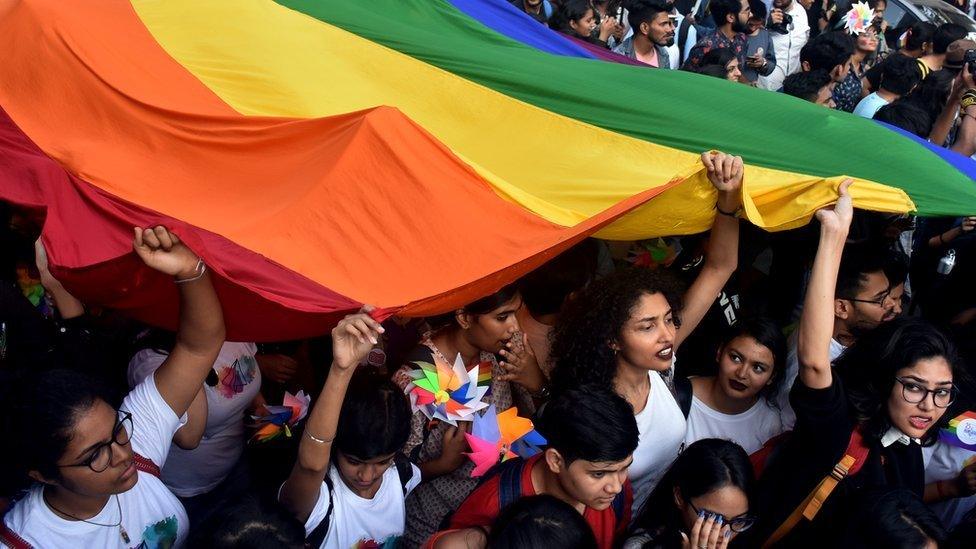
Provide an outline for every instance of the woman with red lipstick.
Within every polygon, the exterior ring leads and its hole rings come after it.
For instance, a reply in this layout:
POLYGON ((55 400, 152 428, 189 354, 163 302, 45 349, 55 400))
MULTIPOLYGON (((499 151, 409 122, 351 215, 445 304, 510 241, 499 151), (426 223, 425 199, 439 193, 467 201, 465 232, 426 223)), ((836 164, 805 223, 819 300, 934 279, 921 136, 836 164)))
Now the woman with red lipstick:
MULTIPOLYGON (((545 380, 530 348, 515 337, 520 334, 516 313, 523 303, 516 286, 511 285, 451 313, 430 320, 433 329, 422 337, 421 344, 407 355, 407 361, 393 377, 394 382, 404 388, 411 380, 409 372, 417 368, 414 362, 439 363, 449 368, 454 364, 455 357, 460 356, 468 369, 477 365, 492 372, 491 390, 485 399, 501 411, 517 405, 522 416, 529 416, 534 410, 531 394, 543 390, 545 380), (509 381, 511 373, 507 367, 515 365, 521 371, 517 381, 509 381)), ((471 477, 472 463, 462 452, 469 451, 464 436, 463 423, 457 427, 442 423, 431 423, 420 411, 413 414, 410 437, 404 450, 421 469, 424 481, 407 500, 407 530, 403 536, 409 546, 419 546, 437 531, 444 517, 456 510, 477 485, 477 479, 471 477)))
POLYGON ((759 318, 741 320, 727 334, 717 352, 718 373, 714 376, 691 378, 692 394, 685 445, 707 438, 717 438, 730 440, 740 445, 750 454, 760 449, 767 441, 785 430, 776 401, 784 376, 786 341, 778 326, 768 319, 759 318))
POLYGON ((820 240, 798 330, 799 375, 789 397, 797 418, 793 434, 771 460, 762 477, 759 542, 767 538, 786 546, 830 547, 838 545, 860 500, 872 488, 905 488, 921 497, 925 491, 922 446, 934 443, 939 429, 951 416, 945 412, 955 399, 960 373, 956 352, 950 340, 934 326, 918 319, 901 319, 888 322, 861 338, 832 365, 828 353, 833 324, 834 291, 842 253, 853 214, 848 181, 841 185, 837 205, 819 211, 820 240), (805 500, 827 477, 838 481, 811 521, 803 517, 791 527, 787 517, 799 510, 810 516, 805 500))
POLYGON ((555 329, 551 357, 555 369, 552 376, 554 388, 558 390, 594 383, 610 388, 629 402, 634 410, 641 438, 628 474, 635 492, 634 508, 638 508, 679 453, 686 435, 686 419, 669 386, 675 351, 700 322, 737 266, 739 222, 736 216, 740 207, 743 170, 741 158, 719 153, 703 153, 701 158, 707 178, 717 191, 716 214, 706 254, 706 261, 699 275, 684 295, 684 308, 680 307, 678 284, 663 272, 635 268, 622 270, 594 283, 568 306, 555 329), (682 321, 680 325, 675 319, 680 308, 682 321))
POLYGON ((216 358, 225 336, 221 308, 204 263, 164 226, 151 229, 135 228, 134 249, 145 265, 173 279, 180 291, 180 322, 175 346, 162 365, 124 398, 117 409, 93 378, 67 369, 35 372, 22 382, 4 384, 9 393, 2 400, 4 483, 34 483, 3 518, 0 541, 10 547, 76 548, 81 547, 178 547, 184 543, 189 525, 183 506, 158 477, 158 466, 162 466, 177 430, 186 422, 186 413, 216 358))

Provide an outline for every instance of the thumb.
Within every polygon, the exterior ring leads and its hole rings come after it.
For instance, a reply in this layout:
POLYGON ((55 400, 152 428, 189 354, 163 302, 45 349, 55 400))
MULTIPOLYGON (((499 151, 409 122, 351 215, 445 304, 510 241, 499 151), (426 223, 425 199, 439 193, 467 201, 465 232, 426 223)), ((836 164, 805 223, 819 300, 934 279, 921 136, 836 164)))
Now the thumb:
POLYGON ((682 549, 690 549, 690 541, 688 537, 684 532, 680 532, 680 533, 682 540, 682 549))

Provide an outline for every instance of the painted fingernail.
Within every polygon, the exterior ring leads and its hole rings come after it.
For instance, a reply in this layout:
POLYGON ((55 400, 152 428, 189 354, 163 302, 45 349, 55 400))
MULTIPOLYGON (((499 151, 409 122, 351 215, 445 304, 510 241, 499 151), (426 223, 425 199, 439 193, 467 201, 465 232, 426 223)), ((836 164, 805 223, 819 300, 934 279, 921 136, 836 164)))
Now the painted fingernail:
POLYGON ((722 525, 724 521, 724 519, 722 515, 717 515, 716 518, 717 523, 720 525, 722 525))
POLYGON ((726 538, 730 538, 732 533, 733 532, 729 529, 730 530, 726 530, 724 535, 726 538))
POLYGON ((699 518, 703 518, 705 517, 705 513, 704 510, 699 510, 698 515, 699 518))

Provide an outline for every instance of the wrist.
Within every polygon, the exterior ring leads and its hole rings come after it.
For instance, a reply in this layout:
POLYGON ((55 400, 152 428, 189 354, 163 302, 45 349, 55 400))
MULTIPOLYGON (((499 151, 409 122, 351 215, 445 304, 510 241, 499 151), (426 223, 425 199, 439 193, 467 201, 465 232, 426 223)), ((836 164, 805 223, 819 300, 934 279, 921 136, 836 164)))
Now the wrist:
POLYGON ((195 258, 194 260, 178 272, 174 277, 177 282, 188 281, 192 279, 201 277, 205 269, 203 261, 199 258, 195 258))
POLYGON ((337 360, 333 360, 328 376, 330 379, 334 374, 338 377, 347 379, 351 378, 356 366, 358 362, 347 364, 342 361, 337 360))
POLYGON ((716 206, 725 211, 733 211, 741 207, 742 203, 741 191, 738 190, 734 191, 719 191, 716 206))

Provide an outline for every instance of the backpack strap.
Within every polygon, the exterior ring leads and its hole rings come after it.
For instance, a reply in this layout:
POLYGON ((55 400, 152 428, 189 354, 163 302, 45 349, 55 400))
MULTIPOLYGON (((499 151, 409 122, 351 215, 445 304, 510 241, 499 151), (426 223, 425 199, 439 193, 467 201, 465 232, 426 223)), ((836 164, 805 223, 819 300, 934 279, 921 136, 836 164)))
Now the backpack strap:
POLYGON ((777 529, 763 545, 764 549, 773 546, 788 534, 803 519, 811 521, 815 518, 825 502, 840 482, 849 476, 858 473, 863 466, 869 454, 869 448, 865 445, 859 429, 855 429, 851 435, 848 446, 842 458, 834 467, 830 474, 825 477, 806 498, 777 529))
POLYGON ((328 490, 330 501, 325 516, 306 538, 306 545, 312 549, 321 547, 327 534, 329 529, 334 508, 335 496, 333 483, 328 473, 323 480, 328 490))
POLYGON ((407 494, 407 486, 414 474, 412 464, 405 454, 398 452, 394 458, 394 465, 396 469, 402 491, 405 497, 407 494))
POLYGON ((691 380, 684 376, 675 376, 674 383, 674 388, 675 398, 686 420, 689 416, 692 402, 693 389, 691 380))
POLYGON ((9 528, 3 520, 3 517, 0 517, 0 543, 12 549, 33 549, 33 547, 25 540, 9 528))
POLYGON ((522 473, 524 462, 521 458, 508 461, 505 466, 501 468, 498 475, 499 481, 499 510, 503 509, 510 504, 518 500, 522 495, 522 473))
POLYGON ((134 462, 137 470, 151 475, 161 479, 161 472, 160 467, 151 460, 135 452, 134 457, 134 462))

